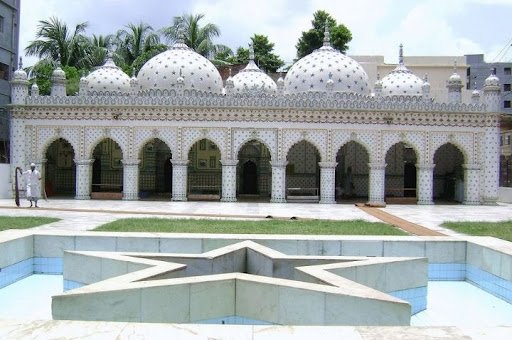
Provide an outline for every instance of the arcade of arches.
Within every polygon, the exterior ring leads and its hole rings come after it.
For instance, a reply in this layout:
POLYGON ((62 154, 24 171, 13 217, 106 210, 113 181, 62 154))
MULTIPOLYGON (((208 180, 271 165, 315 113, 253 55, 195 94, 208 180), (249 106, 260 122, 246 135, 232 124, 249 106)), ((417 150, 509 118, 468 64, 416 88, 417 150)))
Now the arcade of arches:
MULTIPOLYGON (((90 193, 92 198, 104 198, 145 199, 149 198, 183 200, 198 200, 202 199, 232 201, 236 200, 285 202, 308 201, 326 203, 364 201, 370 197, 372 172, 369 154, 365 146, 352 140, 339 148, 331 183, 324 184, 321 156, 313 144, 305 140, 296 143, 289 148, 284 168, 273 165, 271 153, 265 144, 257 140, 249 140, 239 149, 236 161, 224 161, 218 146, 209 139, 202 139, 193 144, 188 153, 188 160, 184 162, 179 161, 174 168, 171 148, 159 138, 150 139, 139 149, 138 162, 125 164, 122 149, 114 140, 107 138, 97 143, 92 152, 90 193), (280 168, 285 183, 281 197, 273 197, 273 183, 280 168), (186 174, 186 183, 173 183, 175 173, 186 174), (132 192, 127 195, 124 183, 129 178, 136 178, 137 182, 129 184, 132 192), (128 166, 136 176, 127 177, 125 172, 128 166), (333 192, 325 193, 327 189, 333 188, 333 192), (178 196, 174 191, 182 191, 178 196)), ((447 142, 434 152, 431 174, 433 185, 423 202, 418 196, 422 173, 417 170, 418 157, 415 149, 402 141, 388 148, 385 158, 383 197, 389 202, 404 202, 429 204, 436 200, 464 202, 466 173, 464 155, 456 145, 447 142)), ((48 196, 73 196, 76 191, 77 166, 74 161, 74 150, 70 143, 63 138, 59 138, 46 147, 44 172, 45 188, 48 196)))

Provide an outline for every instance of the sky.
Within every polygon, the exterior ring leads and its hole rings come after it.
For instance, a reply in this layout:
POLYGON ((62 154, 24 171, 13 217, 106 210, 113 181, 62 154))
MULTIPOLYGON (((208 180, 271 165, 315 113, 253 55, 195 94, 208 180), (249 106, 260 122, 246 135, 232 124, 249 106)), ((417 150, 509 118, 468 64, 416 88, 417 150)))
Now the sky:
MULTIPOLYGON (((20 55, 24 55, 23 51, 29 42, 35 38, 38 21, 56 16, 72 28, 77 24, 85 21, 89 23, 87 34, 111 34, 131 23, 146 22, 156 29, 171 25, 173 17, 186 13, 205 14, 204 23, 213 23, 220 27, 221 36, 214 41, 226 45, 235 50, 240 46, 246 46, 254 34, 266 34, 275 45, 275 52, 284 60, 291 63, 296 56, 295 46, 302 32, 311 28, 311 21, 316 10, 325 10, 340 23, 346 25, 352 33, 353 38, 349 45, 348 55, 383 55, 387 63, 396 63, 398 58, 398 45, 403 43, 405 56, 484 54, 487 62, 500 61, 512 62, 512 0, 271 0, 248 1, 244 0, 48 0, 21 0, 20 39, 20 55)), ((37 57, 24 57, 24 66, 32 65, 37 61, 37 57)))

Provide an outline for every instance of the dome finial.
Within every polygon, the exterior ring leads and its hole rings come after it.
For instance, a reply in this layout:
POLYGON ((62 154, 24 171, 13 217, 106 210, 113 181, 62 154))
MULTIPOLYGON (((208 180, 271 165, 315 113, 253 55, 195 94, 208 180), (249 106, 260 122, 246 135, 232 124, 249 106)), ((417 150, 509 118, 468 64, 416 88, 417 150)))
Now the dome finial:
POLYGON ((399 47, 399 64, 403 65, 404 63, 403 48, 403 44, 400 44, 399 47))
POLYGON ((255 57, 255 55, 253 45, 252 43, 249 43, 249 60, 254 61, 255 57))
POLYGON ((377 81, 381 80, 380 79, 380 73, 377 73, 377 81))
POLYGON ((454 60, 454 64, 453 69, 454 67, 454 73, 457 73, 457 62, 458 61, 454 60))
POLYGON ((184 44, 184 30, 183 23, 180 23, 176 29, 176 43, 179 44, 184 44))
POLYGON ((22 57, 20 55, 19 60, 19 62, 18 69, 22 69, 23 67, 22 57))
POLYGON ((230 66, 228 69, 228 77, 231 77, 232 75, 232 69, 230 66))
POLYGON ((327 21, 325 22, 324 37, 323 42, 323 46, 328 47, 330 47, 331 46, 330 41, 330 34, 328 25, 327 21))
POLYGON ((428 82, 428 73, 425 73, 424 78, 425 79, 423 79, 425 83, 428 82))

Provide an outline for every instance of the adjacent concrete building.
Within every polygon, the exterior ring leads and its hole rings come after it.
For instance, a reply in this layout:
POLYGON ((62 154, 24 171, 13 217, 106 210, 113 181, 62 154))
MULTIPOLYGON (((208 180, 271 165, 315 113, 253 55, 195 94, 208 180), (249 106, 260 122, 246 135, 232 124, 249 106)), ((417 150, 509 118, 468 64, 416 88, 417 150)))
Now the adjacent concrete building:
POLYGON ((502 95, 501 104, 501 111, 507 114, 512 114, 512 94, 511 90, 512 82, 512 62, 498 62, 488 63, 484 61, 484 54, 475 54, 473 55, 466 55, 467 72, 466 75, 466 89, 471 90, 482 87, 485 81, 491 71, 495 73, 500 80, 501 91, 502 95))

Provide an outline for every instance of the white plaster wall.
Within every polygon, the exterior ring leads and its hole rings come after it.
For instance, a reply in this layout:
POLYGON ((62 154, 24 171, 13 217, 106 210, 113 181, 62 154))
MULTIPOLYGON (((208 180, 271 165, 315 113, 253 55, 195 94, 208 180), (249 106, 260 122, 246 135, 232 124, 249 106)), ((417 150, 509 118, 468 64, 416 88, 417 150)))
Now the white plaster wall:
POLYGON ((512 188, 510 187, 499 187, 498 192, 498 200, 499 202, 508 203, 512 203, 512 188))
POLYGON ((10 189, 12 184, 12 180, 10 174, 10 164, 0 164, 0 198, 11 198, 11 191, 10 189))

